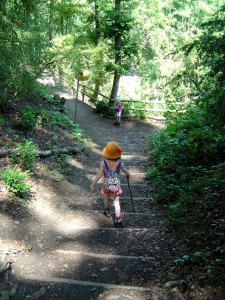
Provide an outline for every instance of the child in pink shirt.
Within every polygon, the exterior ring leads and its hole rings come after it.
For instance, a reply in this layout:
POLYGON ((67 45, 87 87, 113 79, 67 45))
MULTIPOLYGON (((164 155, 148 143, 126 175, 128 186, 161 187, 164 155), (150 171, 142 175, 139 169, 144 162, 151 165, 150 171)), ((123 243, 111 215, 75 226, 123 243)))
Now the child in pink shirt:
POLYGON ((121 102, 121 98, 118 96, 116 99, 116 108, 115 106, 116 112, 116 121, 114 125, 116 126, 120 126, 121 121, 122 107, 121 102))

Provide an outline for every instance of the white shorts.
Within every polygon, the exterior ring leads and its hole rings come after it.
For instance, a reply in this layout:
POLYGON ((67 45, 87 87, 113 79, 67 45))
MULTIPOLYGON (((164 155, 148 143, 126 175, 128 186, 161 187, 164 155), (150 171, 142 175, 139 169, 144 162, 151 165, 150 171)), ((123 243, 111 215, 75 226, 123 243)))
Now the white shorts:
POLYGON ((121 116, 121 112, 116 112, 116 114, 119 118, 121 116))

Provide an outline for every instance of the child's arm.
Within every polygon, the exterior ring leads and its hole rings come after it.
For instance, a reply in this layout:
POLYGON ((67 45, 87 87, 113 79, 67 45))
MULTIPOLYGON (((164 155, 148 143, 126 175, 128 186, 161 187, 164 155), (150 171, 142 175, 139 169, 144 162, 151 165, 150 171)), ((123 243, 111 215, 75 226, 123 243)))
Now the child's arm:
POLYGON ((121 163, 121 169, 125 174, 127 180, 129 180, 130 174, 128 170, 126 168, 122 162, 121 163))
POLYGON ((103 175, 104 163, 105 162, 101 161, 100 166, 98 173, 95 178, 91 185, 90 184, 90 189, 93 190, 95 185, 100 179, 103 175))

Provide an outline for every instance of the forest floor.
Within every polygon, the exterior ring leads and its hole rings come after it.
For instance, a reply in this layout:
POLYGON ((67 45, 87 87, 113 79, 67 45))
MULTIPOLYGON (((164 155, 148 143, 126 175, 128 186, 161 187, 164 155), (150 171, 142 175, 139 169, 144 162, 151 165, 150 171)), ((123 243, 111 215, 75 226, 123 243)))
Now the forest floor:
MULTIPOLYGON (((7 191, 0 180, 0 214, 1 222, 0 245, 0 279, 1 299, 36 299, 119 300, 208 300, 223 299, 222 288, 215 288, 207 283, 204 276, 197 276, 198 266, 179 265, 178 261, 187 251, 183 236, 176 233, 168 223, 165 211, 154 201, 153 194, 154 188, 144 177, 149 164, 147 137, 161 125, 135 120, 123 120, 120 128, 113 126, 114 120, 102 117, 93 112, 92 106, 78 100, 77 106, 76 121, 88 139, 84 149, 74 157, 69 157, 64 164, 55 157, 40 158, 35 165, 35 171, 29 182, 32 186, 28 201, 24 202, 7 191), (130 193, 125 178, 121 176, 123 193, 121 197, 122 218, 123 228, 114 228, 113 218, 106 218, 103 214, 103 198, 100 192, 100 182, 92 192, 89 187, 98 170, 104 146, 111 140, 117 141, 123 149, 122 160, 131 173, 130 183, 135 212, 133 210, 130 193)), ((57 136, 63 146, 76 146, 73 140, 65 129, 40 125, 35 128, 32 138, 39 147, 57 136)), ((5 114, 8 126, 0 132, 1 139, 8 143, 16 133, 10 125, 15 113, 11 111, 5 114)), ((67 99, 65 105, 68 115, 73 119, 75 115, 75 98, 62 90, 57 93, 67 99)), ((2 157, 0 161, 0 172, 10 163, 10 158, 2 157)), ((112 217, 114 214, 114 208, 111 202, 112 217)))

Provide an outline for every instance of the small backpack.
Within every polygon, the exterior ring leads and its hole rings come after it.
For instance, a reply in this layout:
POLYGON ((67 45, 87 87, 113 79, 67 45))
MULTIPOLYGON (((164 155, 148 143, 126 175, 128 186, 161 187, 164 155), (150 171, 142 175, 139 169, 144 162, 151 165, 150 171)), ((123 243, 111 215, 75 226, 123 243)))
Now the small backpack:
POLYGON ((105 176, 104 187, 110 191, 115 192, 119 190, 120 188, 120 180, 118 174, 119 176, 120 165, 121 167, 121 162, 120 160, 115 172, 110 171, 109 167, 105 159, 104 161, 105 167, 108 173, 105 176))

